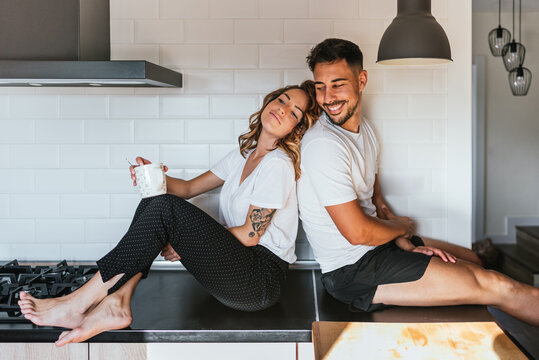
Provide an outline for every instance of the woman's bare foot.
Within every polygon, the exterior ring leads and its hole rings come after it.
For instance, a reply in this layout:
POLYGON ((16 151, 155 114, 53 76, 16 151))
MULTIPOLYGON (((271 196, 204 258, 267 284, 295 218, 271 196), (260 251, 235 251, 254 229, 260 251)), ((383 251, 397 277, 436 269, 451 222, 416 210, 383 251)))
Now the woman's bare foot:
POLYGON ((69 343, 82 342, 102 332, 110 330, 122 329, 130 325, 132 321, 132 317, 130 305, 130 297, 127 299, 115 293, 108 296, 104 299, 91 311, 85 316, 81 324, 77 327, 70 331, 64 331, 55 343, 56 346, 63 346, 69 343))
POLYGON ((68 295, 62 297, 47 299, 38 299, 23 291, 19 293, 20 299, 18 303, 25 318, 40 326, 51 326, 62 327, 72 329, 78 327, 82 322, 86 313, 94 308, 107 294, 108 289, 116 283, 123 274, 117 275, 104 284, 98 271, 83 287, 68 295))

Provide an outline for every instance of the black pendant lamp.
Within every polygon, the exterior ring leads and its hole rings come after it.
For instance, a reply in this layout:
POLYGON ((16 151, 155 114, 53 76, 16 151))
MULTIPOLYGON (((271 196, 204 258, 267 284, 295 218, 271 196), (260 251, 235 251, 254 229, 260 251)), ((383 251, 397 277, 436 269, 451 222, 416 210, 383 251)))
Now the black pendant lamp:
MULTIPOLYGON (((513 0, 513 39, 510 43, 505 45, 502 50, 502 57, 506 70, 510 71, 515 69, 524 62, 525 55, 526 51, 524 46, 519 42, 515 42, 515 1, 513 0)), ((519 41, 521 40, 519 34, 519 41)))
POLYGON ((384 33, 381 40, 378 51, 377 63, 388 65, 425 65, 447 63, 452 61, 449 41, 443 29, 431 13, 431 0, 397 0, 398 13, 384 33))
POLYGON ((506 29, 501 27, 501 0, 499 0, 499 23, 498 27, 490 31, 488 35, 488 40, 490 49, 493 56, 502 56, 502 51, 504 46, 510 42, 511 37, 511 33, 506 29))
MULTIPOLYGON (((514 69, 509 72, 508 77, 511 90, 514 96, 525 96, 530 88, 532 76, 531 71, 523 66, 524 56, 523 56, 518 66, 514 69)), ((519 0, 519 41, 521 41, 521 0, 519 0)))

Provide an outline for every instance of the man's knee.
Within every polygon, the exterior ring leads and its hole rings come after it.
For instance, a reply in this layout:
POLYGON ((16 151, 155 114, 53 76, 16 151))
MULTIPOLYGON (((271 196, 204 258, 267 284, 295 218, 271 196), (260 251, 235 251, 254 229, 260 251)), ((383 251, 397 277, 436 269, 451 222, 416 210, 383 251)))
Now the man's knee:
POLYGON ((498 272, 491 270, 487 270, 477 266, 470 266, 472 272, 476 282, 481 291, 480 293, 485 297, 485 303, 494 304, 494 302, 503 301, 506 297, 510 297, 515 291, 515 282, 506 276, 498 272))

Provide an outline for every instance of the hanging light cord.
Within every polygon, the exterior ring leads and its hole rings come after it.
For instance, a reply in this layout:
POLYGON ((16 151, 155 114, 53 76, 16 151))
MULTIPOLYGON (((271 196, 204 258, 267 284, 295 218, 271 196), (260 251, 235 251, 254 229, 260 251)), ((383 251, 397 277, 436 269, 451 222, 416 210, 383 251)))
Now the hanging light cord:
POLYGON ((515 0, 513 0, 513 33, 512 31, 513 38, 513 42, 515 39, 515 0))
POLYGON ((499 26, 501 26, 501 0, 499 0, 499 26))
POLYGON ((519 0, 519 43, 523 43, 521 41, 521 4, 522 0, 519 0))

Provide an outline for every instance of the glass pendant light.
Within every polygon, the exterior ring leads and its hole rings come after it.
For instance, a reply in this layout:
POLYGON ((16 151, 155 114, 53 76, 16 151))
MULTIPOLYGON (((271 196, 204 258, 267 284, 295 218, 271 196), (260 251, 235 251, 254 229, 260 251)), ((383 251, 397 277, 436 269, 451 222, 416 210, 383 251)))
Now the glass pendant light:
POLYGON ((511 89, 514 96, 525 96, 530 88, 532 76, 531 71, 520 64, 516 69, 510 71, 508 76, 511 89))
POLYGON ((448 39, 443 29, 431 13, 431 0, 397 0, 397 7, 398 11, 397 15, 385 31, 380 42, 378 52, 377 63, 387 65, 425 65, 447 63, 452 61, 450 47, 448 39))
MULTIPOLYGON (((511 90, 514 96, 525 96, 530 88, 532 76, 531 71, 523 66, 524 57, 523 57, 517 68, 514 69, 509 72, 508 77, 511 90)), ((521 41, 521 0, 519 0, 519 41, 521 41)))
POLYGON ((499 0, 499 23, 498 27, 490 31, 488 35, 489 46, 493 56, 502 56, 502 51, 504 46, 510 42, 511 37, 511 33, 506 29, 501 27, 501 0, 499 0))
MULTIPOLYGON (((515 69, 524 62, 525 55, 526 51, 524 46, 520 43, 515 41, 515 35, 514 37, 515 29, 515 23, 514 19, 515 15, 515 8, 514 4, 515 0, 513 0, 513 39, 511 43, 505 45, 502 50, 502 57, 506 70, 509 71, 515 69)), ((520 40, 520 34, 519 36, 519 42, 520 40)))

